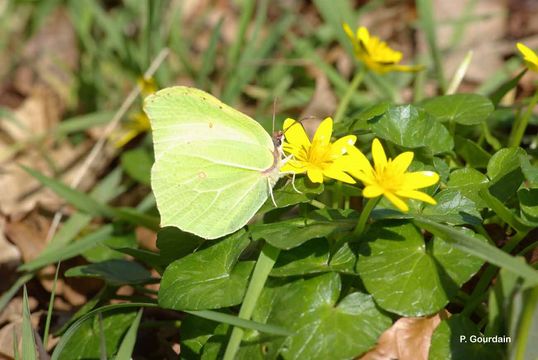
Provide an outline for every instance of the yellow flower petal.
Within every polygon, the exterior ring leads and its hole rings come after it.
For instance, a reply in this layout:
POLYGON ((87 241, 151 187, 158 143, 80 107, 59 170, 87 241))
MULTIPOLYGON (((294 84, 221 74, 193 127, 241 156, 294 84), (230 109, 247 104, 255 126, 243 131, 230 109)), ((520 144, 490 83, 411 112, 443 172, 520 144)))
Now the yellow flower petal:
POLYGON ((439 176, 437 173, 430 171, 418 171, 420 172, 405 173, 402 185, 402 189, 416 189, 423 188, 431 186, 435 184, 439 181, 439 176))
POLYGON ((292 144, 296 147, 309 147, 311 144, 309 139, 301 123, 288 117, 284 122, 283 130, 285 139, 288 144, 292 144))
POLYGON ((314 135, 313 139, 313 143, 318 143, 322 145, 324 145, 329 144, 331 139, 333 128, 333 122, 332 118, 328 117, 322 121, 318 127, 314 135))
POLYGON ((356 141, 356 136, 352 135, 348 135, 341 138, 336 141, 332 144, 331 153, 335 156, 339 156, 347 153, 349 147, 353 147, 356 141))
POLYGON ((383 171, 387 164, 387 158, 384 150, 380 142, 376 137, 373 141, 372 148, 372 156, 373 158, 376 171, 383 171))
POLYGON ((363 196, 369 198, 374 198, 379 196, 383 194, 384 190, 380 187, 376 185, 370 185, 365 187, 362 193, 363 196))
POLYGON ((392 204, 400 210, 404 212, 407 212, 409 209, 408 205, 402 200, 394 194, 393 194, 389 192, 385 192, 384 195, 392 204))
POLYGON ((307 168, 300 162, 292 160, 289 160, 285 165, 280 168, 280 172, 285 173, 296 173, 298 174, 306 172, 307 168))
POLYGON ((322 170, 316 167, 309 167, 307 170, 307 175, 310 180, 315 183, 323 183, 323 174, 322 170))
POLYGON ((356 182, 353 178, 344 172, 341 168, 334 164, 323 170, 323 174, 327 177, 347 183, 351 184, 355 184, 356 182))
POLYGON ((402 197, 414 199, 429 203, 435 206, 436 202, 432 197, 425 193, 420 191, 414 190, 401 190, 396 192, 396 195, 402 197))
POLYGON ((517 43, 516 45, 518 49, 524 56, 525 60, 535 63, 538 63, 538 55, 531 49, 522 43, 517 43))
POLYGON ((414 154, 413 152, 408 151, 398 155, 392 162, 392 165, 394 169, 394 171, 404 173, 408 168, 413 160, 414 154))

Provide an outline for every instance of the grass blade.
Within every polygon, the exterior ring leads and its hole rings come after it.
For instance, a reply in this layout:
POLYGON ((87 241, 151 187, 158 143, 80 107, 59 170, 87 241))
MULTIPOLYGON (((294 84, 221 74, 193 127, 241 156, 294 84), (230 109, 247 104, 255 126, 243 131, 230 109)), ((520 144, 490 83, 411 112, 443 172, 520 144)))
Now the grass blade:
POLYGON ((57 266, 56 267, 55 275, 51 292, 47 314, 43 338, 43 344, 45 349, 47 348, 48 338, 50 326, 54 304, 55 295, 58 276, 61 262, 58 262, 57 266))
POLYGON ((0 313, 19 290, 24 284, 33 278, 34 274, 25 274, 21 276, 20 276, 14 284, 6 291, 0 297, 0 313))
POLYGON ((447 86, 444 75, 441 54, 437 44, 435 23, 432 5, 432 0, 417 0, 416 4, 419 15, 421 27, 425 34, 426 38, 434 64, 438 84, 443 94, 446 92, 447 86))
POLYGON ((116 360, 127 360, 131 359, 132 354, 136 341, 138 328, 142 317, 143 311, 144 310, 140 309, 136 317, 127 332, 123 339, 119 349, 116 356, 116 360))
POLYGON ((30 318, 30 312, 27 293, 26 286, 24 286, 23 291, 23 306, 22 313, 23 311, 22 334, 22 360, 37 360, 36 349, 34 335, 30 318))
POLYGON ((112 217, 114 214, 113 210, 109 207, 97 201, 88 195, 72 188, 55 179, 48 177, 37 171, 22 165, 20 166, 28 173, 34 177, 44 185, 48 187, 64 199, 80 210, 94 216, 101 216, 112 217))
POLYGON ((527 281, 529 285, 534 285, 538 284, 538 271, 527 264, 521 262, 516 258, 510 255, 494 246, 474 238, 464 233, 453 227, 437 223, 421 216, 417 216, 414 220, 415 223, 434 234, 439 236, 444 240, 452 244, 459 249, 482 259, 490 263, 505 269, 521 277, 527 281))

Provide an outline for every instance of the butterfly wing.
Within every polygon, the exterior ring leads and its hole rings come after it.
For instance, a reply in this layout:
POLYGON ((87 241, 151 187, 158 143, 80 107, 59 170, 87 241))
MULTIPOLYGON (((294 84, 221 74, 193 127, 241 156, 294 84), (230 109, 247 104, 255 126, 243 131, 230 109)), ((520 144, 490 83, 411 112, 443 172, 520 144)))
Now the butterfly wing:
POLYGON ((212 96, 200 90, 181 87, 163 89, 145 101, 145 108, 152 125, 155 150, 155 163, 152 169, 152 187, 160 214, 162 226, 174 226, 207 239, 214 239, 236 231, 247 223, 266 200, 268 196, 267 177, 264 171, 273 166, 274 160, 273 154, 274 148, 271 138, 263 128, 256 121, 224 104, 212 96))

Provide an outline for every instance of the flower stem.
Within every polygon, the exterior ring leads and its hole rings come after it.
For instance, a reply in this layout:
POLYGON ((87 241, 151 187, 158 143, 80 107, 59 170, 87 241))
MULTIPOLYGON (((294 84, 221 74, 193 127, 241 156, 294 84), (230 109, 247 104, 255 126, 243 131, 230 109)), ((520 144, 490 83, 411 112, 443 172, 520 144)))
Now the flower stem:
POLYGON ((364 67, 361 67, 359 71, 356 73, 338 106, 334 119, 334 123, 340 122, 344 114, 347 109, 353 95, 362 81, 365 73, 364 67))
MULTIPOLYGON (((249 320, 254 310, 257 301, 265 284, 266 280, 278 257, 280 250, 267 243, 265 243, 261 251, 254 270, 242 304, 239 313, 239 318, 249 320)), ((242 328, 238 327, 234 327, 231 334, 223 359, 226 360, 231 360, 235 359, 236 354, 239 348, 244 332, 242 328)))
POLYGON ((364 231, 371 212, 377 204, 379 201, 380 197, 376 197, 378 198, 368 199, 360 215, 357 225, 354 230, 353 233, 354 236, 360 236, 364 231))
POLYGON ((538 102, 538 88, 534 94, 529 104, 525 113, 521 116, 517 118, 513 127, 509 140, 509 146, 519 146, 524 134, 529 120, 532 114, 534 108, 538 102))

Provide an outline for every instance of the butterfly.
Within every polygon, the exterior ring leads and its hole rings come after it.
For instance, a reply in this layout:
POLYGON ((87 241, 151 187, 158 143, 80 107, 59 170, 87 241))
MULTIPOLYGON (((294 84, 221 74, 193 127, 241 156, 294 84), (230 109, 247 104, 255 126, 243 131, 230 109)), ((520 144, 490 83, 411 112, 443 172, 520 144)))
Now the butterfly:
POLYGON ((272 194, 272 188, 281 176, 283 132, 279 132, 272 138, 260 124, 248 116, 223 103, 213 96, 199 89, 181 86, 164 88, 144 100, 144 110, 149 117, 152 129, 155 159, 151 172, 151 185, 161 217, 161 226, 173 226, 206 239, 215 239, 234 232, 245 225, 272 194))

